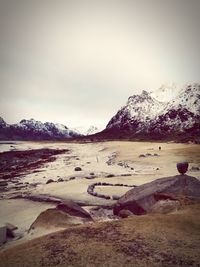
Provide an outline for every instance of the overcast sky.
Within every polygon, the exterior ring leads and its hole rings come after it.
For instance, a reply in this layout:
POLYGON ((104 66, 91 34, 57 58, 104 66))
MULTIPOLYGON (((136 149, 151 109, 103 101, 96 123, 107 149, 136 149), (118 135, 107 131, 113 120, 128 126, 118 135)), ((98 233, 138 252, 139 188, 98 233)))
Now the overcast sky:
POLYGON ((94 125, 104 128, 109 120, 126 101, 128 97, 143 90, 153 90, 159 88, 162 84, 174 82, 181 85, 190 82, 198 82, 200 70, 200 0, 194 0, 95 0, 0 0, 0 84, 1 96, 0 100, 1 116, 9 123, 14 123, 24 118, 33 118, 43 121, 61 122, 70 127, 87 127, 94 125))

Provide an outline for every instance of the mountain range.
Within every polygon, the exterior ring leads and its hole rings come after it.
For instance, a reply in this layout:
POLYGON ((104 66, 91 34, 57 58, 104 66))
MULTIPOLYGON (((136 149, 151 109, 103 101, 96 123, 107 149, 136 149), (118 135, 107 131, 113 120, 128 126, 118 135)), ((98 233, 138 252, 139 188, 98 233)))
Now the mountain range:
POLYGON ((97 127, 91 126, 85 134, 85 137, 77 131, 70 129, 64 125, 47 122, 43 123, 34 119, 26 120, 22 120, 17 124, 8 124, 0 117, 0 140, 58 140, 76 138, 89 138, 91 137, 97 139, 121 139, 158 140, 163 140, 168 139, 173 140, 186 141, 190 140, 200 143, 200 84, 195 83, 179 88, 175 85, 169 86, 163 85, 158 90, 152 91, 143 90, 141 94, 130 96, 126 104, 112 117, 103 131, 99 132, 97 127))
POLYGON ((42 123, 42 122, 34 120, 35 119, 25 120, 26 119, 21 120, 18 124, 7 124, 1 117, 0 120, 0 140, 57 140, 68 139, 78 137, 80 136, 80 134, 74 131, 69 129, 69 128, 62 124, 56 124, 49 122, 42 123))

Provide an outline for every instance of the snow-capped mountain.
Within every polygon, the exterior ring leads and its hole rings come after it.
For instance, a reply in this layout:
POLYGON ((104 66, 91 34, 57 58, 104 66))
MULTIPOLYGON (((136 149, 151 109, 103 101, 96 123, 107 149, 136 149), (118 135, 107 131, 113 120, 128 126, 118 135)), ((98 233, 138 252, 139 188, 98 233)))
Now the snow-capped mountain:
POLYGON ((103 128, 99 128, 95 126, 88 126, 90 127, 84 126, 78 126, 72 129, 74 130, 74 131, 78 133, 80 134, 78 135, 85 136, 92 135, 97 133, 101 131, 102 129, 103 128))
POLYGON ((3 140, 52 140, 56 140, 70 138, 79 136, 79 134, 72 130, 71 130, 64 125, 60 124, 56 124, 49 122, 42 123, 41 121, 37 121, 33 119, 27 120, 21 120, 20 123, 16 124, 12 124, 10 125, 5 123, 5 122, 1 117, 0 120, 0 139, 3 140))
POLYGON ((87 130, 85 135, 91 135, 95 134, 99 132, 99 129, 95 126, 90 126, 88 130, 87 130))
POLYGON ((180 89, 174 86, 172 87, 162 87, 158 90, 151 92, 144 91, 139 95, 134 95, 129 98, 125 106, 120 109, 114 117, 108 123, 103 133, 111 134, 120 137, 126 136, 133 137, 141 137, 158 139, 173 136, 187 136, 198 138, 200 135, 200 84, 194 83, 196 84, 190 84, 180 89))

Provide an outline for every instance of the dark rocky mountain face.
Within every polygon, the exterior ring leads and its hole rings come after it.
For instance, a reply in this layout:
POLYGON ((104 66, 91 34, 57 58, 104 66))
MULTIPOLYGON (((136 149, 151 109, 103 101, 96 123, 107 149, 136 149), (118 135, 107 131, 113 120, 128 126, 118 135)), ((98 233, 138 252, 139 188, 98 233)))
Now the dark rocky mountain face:
POLYGON ((69 129, 65 126, 61 124, 56 124, 48 122, 43 123, 39 121, 35 121, 34 119, 26 120, 21 120, 20 123, 16 124, 12 124, 10 125, 5 123, 5 122, 1 117, 0 122, 0 140, 58 140, 67 139, 80 136, 79 135, 79 134, 69 129))
MULTIPOLYGON (((176 138, 185 140, 189 139, 194 140, 200 140, 200 84, 192 84, 176 91, 170 99, 167 99, 167 90, 172 88, 164 88, 162 85, 160 92, 157 89, 156 93, 143 91, 140 95, 134 95, 129 98, 125 106, 120 109, 111 119, 107 125, 106 128, 100 135, 110 138, 126 138, 153 139, 165 139, 167 138, 172 139, 176 138), (165 98, 162 98, 164 94, 165 98)), ((169 92, 172 93, 174 89, 169 92)))
POLYGON ((0 128, 4 128, 6 125, 6 123, 3 119, 3 118, 0 117, 0 128))

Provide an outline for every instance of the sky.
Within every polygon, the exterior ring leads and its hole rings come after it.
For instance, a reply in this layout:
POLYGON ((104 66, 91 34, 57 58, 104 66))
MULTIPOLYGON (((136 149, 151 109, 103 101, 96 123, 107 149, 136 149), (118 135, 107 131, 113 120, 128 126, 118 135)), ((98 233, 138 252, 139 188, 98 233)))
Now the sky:
POLYGON ((191 82, 199 82, 200 64, 200 54, 199 50, 200 42, 200 0, 83 0, 0 0, 0 114, 7 123, 15 123, 23 119, 33 118, 37 120, 62 123, 71 128, 87 129, 91 124, 103 129, 110 119, 127 100, 129 96, 141 93, 142 89, 151 91, 157 89, 163 84, 175 83, 181 85, 191 82))

